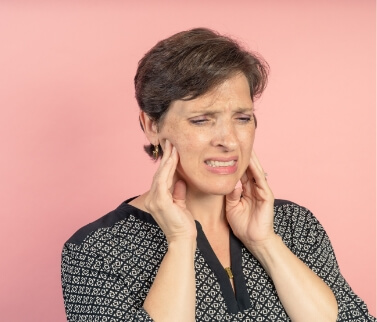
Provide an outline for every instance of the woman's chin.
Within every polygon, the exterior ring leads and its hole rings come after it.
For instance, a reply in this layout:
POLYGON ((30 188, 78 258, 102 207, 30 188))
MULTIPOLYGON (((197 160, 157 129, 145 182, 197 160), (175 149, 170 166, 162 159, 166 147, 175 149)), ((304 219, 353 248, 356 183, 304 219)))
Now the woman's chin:
POLYGON ((235 176, 230 177, 230 176, 225 177, 225 176, 219 178, 219 177, 215 179, 210 177, 204 177, 200 180, 197 179, 197 177, 193 178, 187 177, 180 175, 181 180, 186 181, 187 189, 193 191, 191 192, 198 193, 204 195, 219 195, 224 196, 229 194, 234 191, 235 188, 238 187, 239 179, 235 176))
POLYGON ((236 187, 236 183, 227 185, 223 185, 219 186, 213 185, 207 189, 201 189, 202 193, 210 195, 218 195, 225 196, 229 194, 234 191, 235 187, 236 187))
POLYGON ((213 193, 216 195, 220 195, 225 196, 233 192, 234 190, 234 188, 232 189, 220 191, 217 193, 213 193))

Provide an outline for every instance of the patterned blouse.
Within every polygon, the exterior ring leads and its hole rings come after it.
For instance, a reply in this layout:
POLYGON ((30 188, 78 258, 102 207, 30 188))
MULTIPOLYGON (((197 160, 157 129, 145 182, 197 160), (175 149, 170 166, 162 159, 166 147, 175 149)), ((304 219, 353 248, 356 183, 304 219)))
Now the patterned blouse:
MULTIPOLYGON (((62 282, 65 307, 68 321, 153 321, 142 306, 156 275, 161 262, 167 250, 167 243, 163 233, 151 215, 128 204, 131 198, 123 203, 116 209, 94 222, 80 229, 65 243, 62 254, 62 282)), ((233 290, 228 276, 212 249, 201 227, 200 222, 196 222, 198 233, 194 264, 196 273, 196 321, 291 321, 280 301, 273 283, 261 265, 236 237, 231 233, 230 240, 231 262, 235 292, 233 290)), ((368 312, 366 305, 352 290, 341 274, 329 239, 323 228, 310 211, 291 202, 282 200, 276 200, 274 226, 275 231, 291 251, 315 272, 332 290, 338 302, 338 321, 377 321, 368 312)))

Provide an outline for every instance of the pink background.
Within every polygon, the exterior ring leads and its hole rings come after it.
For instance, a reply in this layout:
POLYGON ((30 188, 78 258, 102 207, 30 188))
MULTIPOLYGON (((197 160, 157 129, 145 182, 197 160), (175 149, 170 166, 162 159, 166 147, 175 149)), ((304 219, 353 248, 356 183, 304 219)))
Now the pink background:
POLYGON ((256 148, 276 197, 292 200, 311 209, 325 227, 333 243, 342 272, 353 288, 367 303, 372 314, 376 314, 376 266, 375 105, 376 101, 375 60, 375 2, 371 0, 314 0, 154 1, 64 1, 1 1, 0 6, 0 144, 1 148, 0 169, 1 222, 0 243, 0 321, 65 321, 60 282, 60 254, 63 243, 80 227, 113 209, 125 199, 148 189, 155 167, 141 149, 145 141, 138 123, 138 108, 134 98, 133 79, 138 61, 145 52, 159 40, 178 31, 198 26, 206 26, 234 36, 264 56, 271 66, 270 82, 264 96, 257 104, 258 125, 256 148))

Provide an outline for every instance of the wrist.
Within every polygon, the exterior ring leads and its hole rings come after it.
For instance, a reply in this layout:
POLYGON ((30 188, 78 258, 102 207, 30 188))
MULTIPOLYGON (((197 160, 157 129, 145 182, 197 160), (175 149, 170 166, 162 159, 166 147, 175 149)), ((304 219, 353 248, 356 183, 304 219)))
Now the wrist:
POLYGON ((173 253, 177 252, 178 253, 187 253, 187 252, 191 253, 195 253, 196 247, 197 247, 197 243, 196 238, 181 238, 179 239, 175 239, 168 241, 168 252, 173 253))
POLYGON ((265 239, 258 241, 253 241, 249 242, 245 245, 250 252, 263 264, 264 260, 264 259, 275 255, 273 254, 280 248, 283 243, 283 242, 280 236, 274 233, 269 237, 265 239))

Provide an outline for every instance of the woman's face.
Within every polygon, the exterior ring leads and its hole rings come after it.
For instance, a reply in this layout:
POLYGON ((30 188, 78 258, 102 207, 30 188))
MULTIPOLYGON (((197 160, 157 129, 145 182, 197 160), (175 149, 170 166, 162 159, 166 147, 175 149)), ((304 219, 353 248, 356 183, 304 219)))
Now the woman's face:
POLYGON ((248 81, 243 74, 237 74, 213 90, 195 99, 187 101, 177 100, 172 103, 159 129, 159 141, 163 147, 166 138, 176 147, 180 159, 177 168, 178 177, 185 181, 189 190, 196 193, 223 195, 230 193, 248 166, 254 141, 255 127, 253 116, 253 103, 251 99, 248 81))

